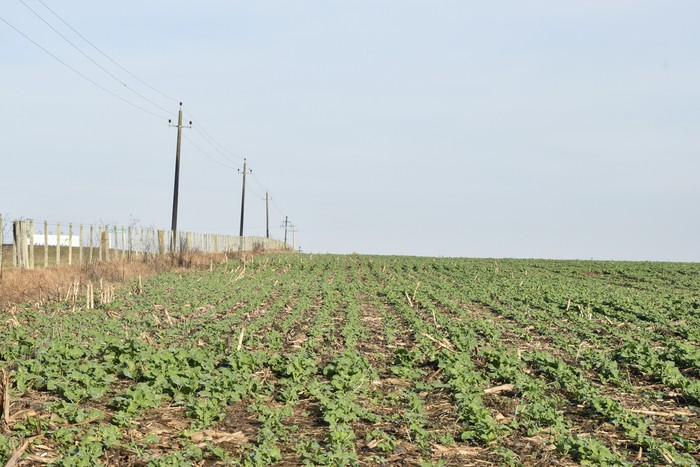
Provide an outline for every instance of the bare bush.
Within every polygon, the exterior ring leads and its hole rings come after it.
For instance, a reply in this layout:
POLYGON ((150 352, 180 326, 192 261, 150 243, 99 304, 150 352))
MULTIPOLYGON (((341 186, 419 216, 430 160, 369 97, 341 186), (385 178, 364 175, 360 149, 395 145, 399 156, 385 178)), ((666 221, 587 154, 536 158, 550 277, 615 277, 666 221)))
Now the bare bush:
POLYGON ((260 240, 255 240, 252 245, 252 252, 255 253, 261 253, 265 251, 265 245, 264 241, 260 240))
POLYGON ((49 301, 58 300, 65 296, 68 289, 77 284, 81 287, 102 282, 105 286, 118 285, 128 281, 170 270, 205 270, 213 268, 213 265, 229 261, 238 257, 234 252, 215 254, 198 252, 190 249, 186 249, 179 252, 160 257, 153 257, 139 261, 94 262, 81 265, 64 266, 30 270, 5 269, 0 280, 0 310, 7 309, 17 303, 32 303, 41 305, 49 301))

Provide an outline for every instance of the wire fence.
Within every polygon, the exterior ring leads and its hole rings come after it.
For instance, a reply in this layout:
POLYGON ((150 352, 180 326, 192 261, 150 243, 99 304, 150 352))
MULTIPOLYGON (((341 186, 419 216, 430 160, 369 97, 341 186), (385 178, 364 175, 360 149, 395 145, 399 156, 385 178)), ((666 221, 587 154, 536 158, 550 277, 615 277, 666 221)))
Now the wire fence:
POLYGON ((30 220, 19 220, 7 221, 0 216, 0 269, 11 267, 30 269, 63 265, 82 264, 100 261, 121 261, 160 256, 167 254, 189 252, 215 253, 250 251, 292 250, 284 241, 262 237, 242 237, 227 235, 186 232, 134 226, 126 227, 101 224, 90 225, 30 220))

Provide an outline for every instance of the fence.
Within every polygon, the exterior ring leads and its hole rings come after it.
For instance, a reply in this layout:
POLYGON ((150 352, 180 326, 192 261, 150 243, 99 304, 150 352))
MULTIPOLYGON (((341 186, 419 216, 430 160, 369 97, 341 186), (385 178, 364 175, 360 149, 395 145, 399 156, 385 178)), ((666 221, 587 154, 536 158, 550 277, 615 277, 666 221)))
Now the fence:
POLYGON ((161 256, 171 253, 190 251, 210 253, 262 250, 289 250, 290 246, 283 241, 261 237, 242 237, 218 234, 208 234, 179 231, 175 233, 169 230, 141 227, 122 227, 107 225, 94 225, 52 223, 29 220, 16 220, 4 223, 0 215, 0 270, 9 266, 30 269, 68 264, 81 264, 99 261, 130 260, 138 258, 161 256))

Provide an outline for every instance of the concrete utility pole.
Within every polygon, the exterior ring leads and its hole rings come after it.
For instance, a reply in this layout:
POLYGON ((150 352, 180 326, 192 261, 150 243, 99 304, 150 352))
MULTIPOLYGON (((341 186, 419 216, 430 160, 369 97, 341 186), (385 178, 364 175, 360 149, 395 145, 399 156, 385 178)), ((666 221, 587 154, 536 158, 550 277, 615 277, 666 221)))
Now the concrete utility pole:
POLYGON ((266 205, 266 238, 270 239, 269 226, 269 195, 267 190, 266 189, 265 200, 264 198, 266 205))
POLYGON ((287 241, 287 237, 288 225, 289 225, 288 220, 288 216, 285 216, 285 220, 284 221, 281 225, 280 227, 284 227, 284 242, 286 245, 287 241))
POLYGON ((298 230, 295 225, 291 225, 292 237, 292 250, 296 249, 295 248, 296 242, 296 234, 298 231, 298 230))
POLYGON ((192 121, 190 121, 188 126, 182 126, 182 102, 180 102, 180 106, 177 125, 172 125, 170 118, 168 122, 170 127, 177 127, 177 134, 176 159, 175 171, 174 188, 173 204, 171 228, 173 237, 173 243, 176 236, 177 226, 177 213, 178 207, 179 185, 180 158, 181 148, 181 132, 182 128, 191 128, 192 121))
POLYGON ((239 173, 242 173, 243 177, 242 188, 241 214, 240 223, 240 231, 239 236, 243 238, 244 216, 245 191, 245 187, 246 175, 253 172, 251 171, 247 171, 246 166, 247 163, 244 157, 244 162, 243 171, 238 170, 239 173))

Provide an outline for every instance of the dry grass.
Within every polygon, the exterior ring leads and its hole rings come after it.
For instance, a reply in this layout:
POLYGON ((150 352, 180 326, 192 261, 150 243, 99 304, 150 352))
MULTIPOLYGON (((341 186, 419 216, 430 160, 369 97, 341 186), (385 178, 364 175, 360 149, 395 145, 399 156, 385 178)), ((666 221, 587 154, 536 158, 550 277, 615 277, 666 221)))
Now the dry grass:
POLYGON ((137 259, 129 261, 97 262, 80 265, 53 267, 32 270, 4 269, 0 274, 0 311, 8 309, 14 305, 22 303, 33 303, 41 305, 47 301, 63 300, 77 284, 81 287, 90 283, 116 287, 128 281, 166 271, 181 270, 204 270, 238 257, 237 253, 226 253, 216 254, 188 251, 179 254, 137 259))

